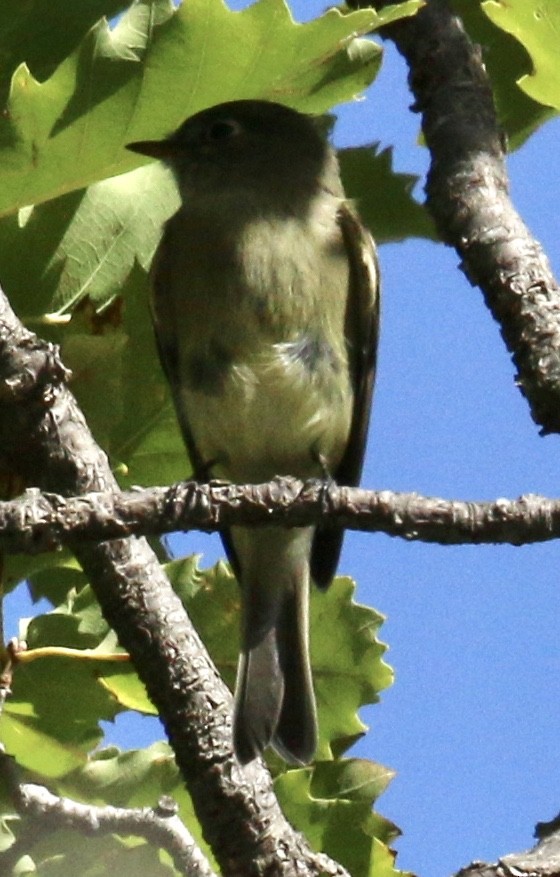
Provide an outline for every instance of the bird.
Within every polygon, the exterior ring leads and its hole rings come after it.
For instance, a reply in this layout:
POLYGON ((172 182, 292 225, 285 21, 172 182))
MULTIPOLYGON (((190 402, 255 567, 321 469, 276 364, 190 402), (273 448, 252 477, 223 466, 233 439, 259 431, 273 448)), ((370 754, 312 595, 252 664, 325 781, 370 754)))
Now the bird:
MULTIPOLYGON (((151 312, 160 361, 170 387, 182 435, 196 477, 201 480, 217 479, 239 484, 267 482, 277 476, 333 481, 340 485, 358 485, 361 476, 375 373, 379 318, 379 272, 375 244, 343 190, 336 153, 326 137, 324 120, 270 100, 236 100, 209 107, 188 118, 176 131, 163 139, 135 141, 127 149, 165 162, 174 174, 181 206, 166 223, 151 269, 151 312)), ((308 609, 310 582, 325 590, 336 573, 344 531, 328 523, 297 528, 233 526, 221 532, 225 550, 241 589, 241 642, 233 709, 233 749, 240 764, 247 764, 270 747, 290 765, 307 765, 315 755, 318 740, 316 703, 309 654, 308 609)))

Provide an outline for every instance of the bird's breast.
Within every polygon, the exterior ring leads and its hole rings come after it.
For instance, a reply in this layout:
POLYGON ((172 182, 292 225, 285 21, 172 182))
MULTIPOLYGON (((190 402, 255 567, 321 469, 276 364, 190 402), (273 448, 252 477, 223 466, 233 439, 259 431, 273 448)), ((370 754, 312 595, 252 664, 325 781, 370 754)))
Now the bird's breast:
MULTIPOLYGON (((169 245, 177 252, 177 237, 182 240, 180 264, 170 287, 174 289, 178 363, 181 374, 179 404, 183 409, 202 459, 217 462, 212 474, 238 481, 267 480, 275 474, 292 474, 303 477, 321 474, 321 458, 334 470, 344 450, 350 426, 353 397, 348 362, 348 341, 345 336, 349 270, 333 204, 331 210, 305 220, 294 217, 246 217, 240 222, 226 223, 179 212, 168 226, 169 245)), ((170 289, 162 288, 160 294, 168 296, 170 289)))
POLYGON ((303 336, 295 341, 262 346, 242 358, 231 358, 226 365, 221 354, 219 363, 210 355, 193 380, 183 383, 182 400, 198 448, 205 460, 217 461, 212 474, 240 482, 268 480, 276 474, 291 474, 302 477, 321 476, 323 461, 334 470, 346 445, 351 419, 352 396, 344 367, 325 344, 303 336), (204 376, 203 384, 197 383, 202 372, 204 376))

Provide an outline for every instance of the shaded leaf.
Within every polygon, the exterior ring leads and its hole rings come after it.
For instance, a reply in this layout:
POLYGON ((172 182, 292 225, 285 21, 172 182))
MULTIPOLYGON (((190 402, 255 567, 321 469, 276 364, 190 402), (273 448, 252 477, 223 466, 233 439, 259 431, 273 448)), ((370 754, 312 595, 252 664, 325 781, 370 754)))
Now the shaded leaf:
POLYGON ((92 754, 86 764, 65 777, 59 783, 59 793, 83 800, 91 800, 121 807, 136 807, 153 806, 163 794, 169 796, 179 805, 179 815, 209 860, 213 863, 213 857, 203 838, 191 801, 175 763, 173 754, 167 743, 159 742, 142 749, 122 752, 116 747, 107 748, 92 754))
MULTIPOLYGON (((0 248, 5 255, 3 262, 3 284, 13 301, 18 303, 27 322, 31 322, 46 313, 50 314, 50 322, 72 312, 80 302, 89 301, 97 312, 107 307, 119 293, 137 261, 147 272, 160 237, 164 221, 179 207, 179 196, 170 174, 161 163, 155 162, 133 172, 109 179, 26 210, 0 220, 0 248), (21 251, 31 254, 22 269, 21 251)), ((95 329, 98 335, 103 324, 99 319, 95 329)))
POLYGON ((431 218, 423 206, 413 199, 412 191, 418 179, 415 175, 396 173, 392 168, 392 149, 388 148, 378 152, 379 143, 372 146, 342 149, 338 154, 344 187, 347 195, 356 201, 362 218, 371 231, 378 243, 403 240, 404 238, 417 236, 437 240, 437 235, 431 218))
POLYGON ((165 484, 187 478, 191 471, 188 458, 178 426, 168 386, 159 363, 149 313, 147 279, 145 271, 135 264, 120 291, 121 295, 99 313, 89 299, 83 299, 63 332, 50 332, 50 339, 60 342, 63 360, 73 371, 71 387, 97 440, 107 452, 122 486, 165 484))
POLYGON ((157 742, 143 749, 137 749, 123 752, 116 747, 108 747, 92 754, 86 764, 66 776, 59 784, 60 793, 84 800, 94 800, 120 807, 135 807, 152 806, 164 794, 174 797, 180 792, 181 782, 172 751, 165 742, 157 742))
POLYGON ((108 695, 98 696, 100 688, 91 676, 91 668, 71 666, 67 659, 50 658, 19 667, 14 679, 13 693, 0 718, 0 737, 7 753, 15 757, 19 765, 47 777, 61 776, 85 761, 87 752, 97 745, 103 736, 99 726, 100 719, 110 717, 114 714, 108 695))
POLYGON ((77 45, 94 23, 103 16, 111 17, 128 5, 127 0, 83 0, 78 4, 70 0, 59 0, 55 3, 50 0, 4 0, 0 7, 0 104, 5 105, 11 77, 16 67, 25 62, 37 80, 44 81, 77 45))
MULTIPOLYGON (((163 862, 158 850, 146 842, 136 839, 127 842, 113 835, 88 837, 86 842, 77 842, 76 833, 69 830, 54 830, 33 845, 32 860, 38 870, 32 869, 29 876, 39 874, 43 877, 104 877, 112 873, 142 877, 178 877, 179 873, 172 867, 167 856, 163 862)), ((18 872, 14 877, 21 877, 18 872)))
POLYGON ((49 599, 54 605, 62 602, 66 594, 71 587, 79 587, 85 585, 86 581, 77 561, 67 550, 59 551, 34 555, 19 555, 5 554, 3 561, 3 590, 6 594, 25 579, 29 581, 29 589, 34 603, 42 597, 49 599))

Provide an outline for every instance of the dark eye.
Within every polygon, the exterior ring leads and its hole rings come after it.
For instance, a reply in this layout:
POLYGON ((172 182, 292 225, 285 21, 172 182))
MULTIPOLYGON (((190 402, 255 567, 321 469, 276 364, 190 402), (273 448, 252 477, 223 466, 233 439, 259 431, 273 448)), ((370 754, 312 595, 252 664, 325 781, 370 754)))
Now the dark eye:
POLYGON ((236 120, 230 119, 223 119, 215 122, 210 125, 206 132, 207 140, 211 142, 222 142, 233 139, 241 133, 241 126, 236 120))

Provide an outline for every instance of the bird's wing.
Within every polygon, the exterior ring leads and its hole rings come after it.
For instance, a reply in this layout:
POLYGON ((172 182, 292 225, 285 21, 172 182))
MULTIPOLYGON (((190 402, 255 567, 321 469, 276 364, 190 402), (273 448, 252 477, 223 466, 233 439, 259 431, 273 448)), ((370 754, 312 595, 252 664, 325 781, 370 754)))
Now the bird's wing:
MULTIPOLYGON (((370 416, 373 388, 375 376, 379 327, 379 269, 374 241, 349 203, 345 202, 339 210, 338 220, 348 256, 350 269, 348 301, 346 319, 346 336, 349 340, 349 359, 354 391, 354 403, 351 427, 348 442, 343 456, 335 472, 331 473, 335 481, 341 485, 356 486, 359 482, 362 470, 370 416)), ((314 538, 311 559, 311 574, 317 585, 322 588, 327 587, 335 575, 343 540, 343 530, 332 527, 318 527, 314 538)))
POLYGON ((169 266, 174 264, 172 260, 166 258, 167 241, 165 233, 155 257, 151 272, 151 297, 150 304, 156 342, 160 361, 170 388, 180 428, 189 456, 193 471, 193 477, 198 480, 204 480, 205 463, 196 446, 181 396, 181 384, 178 335, 179 328, 174 299, 170 292, 173 279, 170 275, 169 266))
MULTIPOLYGON (((173 297, 169 291, 172 279, 169 275, 169 265, 173 265, 175 261, 166 258, 166 248, 167 240, 164 235, 155 257, 151 272, 151 281, 152 291, 150 304, 157 348, 161 364, 170 387, 179 425, 192 467, 194 480, 205 482, 210 478, 209 466, 212 462, 203 458, 196 445, 181 395, 181 384, 178 333, 178 318, 173 297)), ((239 575, 239 563, 233 547, 229 530, 223 529, 220 533, 226 554, 235 574, 239 575)))

